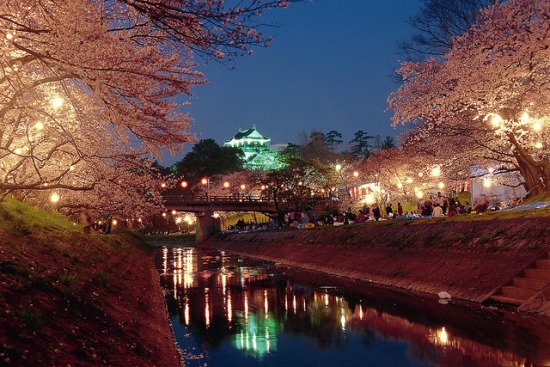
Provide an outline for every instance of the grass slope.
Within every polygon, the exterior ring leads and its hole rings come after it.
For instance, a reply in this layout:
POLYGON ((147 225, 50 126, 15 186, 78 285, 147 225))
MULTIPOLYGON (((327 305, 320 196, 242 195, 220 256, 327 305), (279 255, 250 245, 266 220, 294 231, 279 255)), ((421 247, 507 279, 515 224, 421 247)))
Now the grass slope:
POLYGON ((63 365, 94 366, 100 365, 121 366, 178 366, 180 362, 166 317, 165 308, 154 267, 148 249, 132 234, 104 235, 96 234, 84 235, 81 227, 66 220, 59 214, 47 212, 12 199, 7 199, 0 203, 0 302, 2 309, 0 316, 0 365, 15 366, 63 365))

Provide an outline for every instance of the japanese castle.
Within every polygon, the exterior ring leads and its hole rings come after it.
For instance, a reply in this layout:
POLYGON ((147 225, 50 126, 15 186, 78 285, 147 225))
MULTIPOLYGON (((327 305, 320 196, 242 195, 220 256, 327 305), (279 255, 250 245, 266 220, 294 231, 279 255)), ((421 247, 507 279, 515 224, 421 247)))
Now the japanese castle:
POLYGON ((281 168, 282 164, 279 160, 278 154, 270 149, 271 139, 260 134, 254 124, 252 127, 246 130, 239 129, 238 133, 230 139, 224 142, 224 146, 234 147, 242 150, 244 154, 243 163, 243 167, 246 169, 260 169, 264 170, 281 168))

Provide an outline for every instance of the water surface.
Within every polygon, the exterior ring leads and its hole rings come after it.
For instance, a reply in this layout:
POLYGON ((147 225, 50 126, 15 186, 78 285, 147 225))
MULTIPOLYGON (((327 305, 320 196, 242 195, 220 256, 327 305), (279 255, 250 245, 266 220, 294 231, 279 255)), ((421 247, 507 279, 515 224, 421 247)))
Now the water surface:
POLYGON ((177 342, 185 357, 185 366, 408 366, 550 366, 550 328, 548 319, 451 301, 448 305, 431 296, 399 292, 370 285, 281 267, 275 264, 232 255, 219 251, 209 251, 188 247, 164 247, 157 252, 156 263, 166 295, 170 318, 177 342))

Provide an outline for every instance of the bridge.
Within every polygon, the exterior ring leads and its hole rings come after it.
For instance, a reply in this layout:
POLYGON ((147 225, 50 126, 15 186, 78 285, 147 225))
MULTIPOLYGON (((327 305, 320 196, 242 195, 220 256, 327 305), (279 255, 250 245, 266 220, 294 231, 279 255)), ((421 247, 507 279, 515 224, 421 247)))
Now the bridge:
POLYGON ((166 209, 180 211, 195 213, 197 219, 196 234, 196 241, 201 242, 206 239, 212 234, 221 231, 221 226, 220 219, 213 217, 214 211, 237 211, 246 212, 251 211, 265 213, 276 213, 277 211, 273 202, 264 197, 248 196, 249 195, 227 196, 191 195, 167 195, 163 196, 163 202, 166 209))
POLYGON ((191 195, 169 195, 163 196, 164 202, 164 206, 169 210, 192 212, 197 213, 207 211, 253 211, 267 213, 276 213, 274 202, 263 197, 243 195, 237 196, 219 196, 197 195, 191 195))

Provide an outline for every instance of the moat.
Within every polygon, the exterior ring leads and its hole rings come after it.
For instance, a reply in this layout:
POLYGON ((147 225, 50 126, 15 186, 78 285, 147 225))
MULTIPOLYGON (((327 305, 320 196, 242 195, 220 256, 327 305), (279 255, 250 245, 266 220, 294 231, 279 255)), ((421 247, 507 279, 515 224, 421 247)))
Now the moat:
POLYGON ((157 251, 156 264, 166 296, 170 320, 186 366, 301 366, 308 364, 319 366, 512 366, 548 365, 550 361, 550 346, 545 338, 550 332, 547 318, 515 313, 452 300, 448 303, 426 294, 403 293, 366 284, 347 283, 341 279, 306 273, 267 262, 229 254, 222 251, 198 249, 191 247, 163 247, 157 251))

